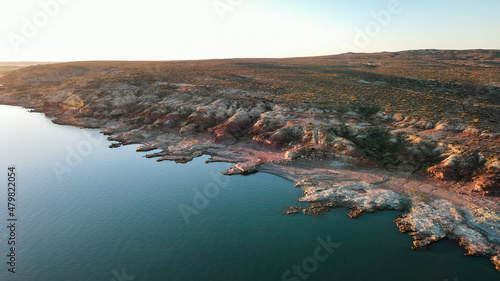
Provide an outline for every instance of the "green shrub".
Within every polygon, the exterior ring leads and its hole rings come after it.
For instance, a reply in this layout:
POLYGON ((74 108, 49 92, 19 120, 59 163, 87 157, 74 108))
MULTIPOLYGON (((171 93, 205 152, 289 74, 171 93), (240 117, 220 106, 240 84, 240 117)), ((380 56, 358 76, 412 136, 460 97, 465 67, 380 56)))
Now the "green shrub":
POLYGON ((396 165, 400 164, 400 160, 398 158, 398 153, 410 146, 404 134, 398 134, 394 136, 384 127, 370 127, 356 134, 347 126, 344 123, 336 127, 325 129, 328 131, 340 137, 350 140, 358 147, 363 150, 368 158, 384 166, 388 164, 396 165))

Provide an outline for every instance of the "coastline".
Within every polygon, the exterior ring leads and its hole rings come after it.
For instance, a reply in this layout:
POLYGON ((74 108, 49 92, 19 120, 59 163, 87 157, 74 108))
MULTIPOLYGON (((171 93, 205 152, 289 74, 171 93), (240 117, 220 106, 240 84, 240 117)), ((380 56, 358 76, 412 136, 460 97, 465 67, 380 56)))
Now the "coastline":
POLYGON ((481 131, 473 126, 453 119, 434 122, 359 104, 348 109, 320 108, 309 105, 284 105, 263 96, 262 91, 231 90, 187 83, 179 84, 182 80, 165 83, 137 80, 123 75, 106 77, 103 70, 85 72, 84 66, 55 65, 23 69, 2 78, 0 104, 21 106, 45 113, 56 124, 99 129, 112 141, 111 148, 123 145, 139 145, 138 151, 161 150, 145 155, 158 161, 173 161, 184 164, 201 155, 210 155, 208 162, 227 162, 235 165, 222 174, 229 175, 242 175, 263 172, 284 178, 302 189, 303 195, 297 201, 311 203, 309 208, 292 208, 286 212, 292 214, 320 215, 332 208, 349 208, 351 218, 384 210, 396 210, 404 212, 395 221, 400 230, 413 236, 413 248, 426 248, 429 244, 445 239, 456 241, 467 250, 467 254, 485 256, 500 270, 500 201, 497 191, 500 163, 496 156, 500 135, 493 131, 481 131), (59 81, 54 81, 53 73, 48 71, 59 67, 65 70, 59 81), (30 70, 45 74, 31 75, 30 70))
MULTIPOLYGON (((301 213, 305 215, 321 215, 331 209, 346 208, 350 210, 349 216, 353 219, 365 214, 388 210, 396 210, 404 213, 394 220, 401 232, 407 233, 414 238, 413 248, 426 248, 431 244, 443 239, 455 241, 467 250, 467 255, 478 255, 488 257, 500 272, 499 248, 497 243, 500 239, 500 206, 497 201, 481 197, 466 196, 448 191, 453 187, 453 183, 441 182, 410 173, 392 172, 368 165, 367 167, 352 165, 353 159, 347 158, 347 162, 340 157, 329 160, 307 159, 288 161, 285 156, 275 150, 271 151, 263 151, 266 159, 264 163, 262 151, 255 148, 255 144, 239 144, 236 149, 221 145, 214 149, 210 144, 206 144, 203 149, 189 156, 174 156, 170 158, 158 153, 145 155, 149 158, 157 158, 157 162, 166 160, 184 163, 202 155, 212 156, 206 162, 223 162, 236 164, 222 175, 241 175, 257 173, 266 173, 286 179, 302 189, 304 195, 297 201, 311 204, 309 208, 292 207, 285 213, 292 214, 301 213), (450 222, 449 217, 457 213, 464 214, 450 222), (430 208, 426 212, 422 212, 422 208, 430 208), (490 221, 480 221, 487 217, 490 221)), ((136 151, 147 151, 151 149, 167 149, 169 148, 128 140, 124 145, 139 145, 136 151)), ((66 125, 81 127, 81 123, 67 123, 66 125)), ((213 142, 202 138, 202 142, 213 142)), ((14 103, 9 105, 20 106, 14 103)))

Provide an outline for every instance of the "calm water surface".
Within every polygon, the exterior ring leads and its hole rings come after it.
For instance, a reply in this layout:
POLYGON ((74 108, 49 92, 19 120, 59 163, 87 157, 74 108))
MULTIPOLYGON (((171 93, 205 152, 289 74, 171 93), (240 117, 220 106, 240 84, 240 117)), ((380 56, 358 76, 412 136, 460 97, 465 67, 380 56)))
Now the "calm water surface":
POLYGON ((43 280, 54 281, 85 280, 281 280, 284 272, 291 270, 287 280, 500 280, 500 275, 486 258, 463 256, 464 250, 450 242, 439 242, 426 251, 410 251, 412 237, 399 233, 393 221, 399 213, 385 212, 364 216, 355 220, 348 218, 344 209, 333 211, 321 217, 281 214, 286 206, 302 206, 295 200, 302 194, 293 184, 275 176, 260 174, 249 176, 224 177, 218 173, 230 167, 225 163, 205 164, 206 156, 184 165, 147 159, 132 146, 110 149, 105 138, 96 131, 52 124, 43 114, 33 113, 18 107, 0 106, 0 167, 2 184, 0 216, 1 224, 7 225, 7 167, 15 164, 18 174, 16 248, 16 274, 7 272, 7 227, 0 228, 0 280, 43 280), (313 258, 316 249, 321 245, 318 239, 338 244, 332 253, 320 248, 322 262, 313 258), (300 273, 293 273, 294 265, 300 266, 300 273), (188 214, 183 217, 180 208, 188 214))

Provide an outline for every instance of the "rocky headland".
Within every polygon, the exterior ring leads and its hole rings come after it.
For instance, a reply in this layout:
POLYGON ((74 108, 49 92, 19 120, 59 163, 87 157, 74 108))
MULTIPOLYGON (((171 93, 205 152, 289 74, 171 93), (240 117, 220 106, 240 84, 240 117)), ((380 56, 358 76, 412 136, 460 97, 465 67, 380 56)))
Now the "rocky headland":
POLYGON ((395 53, 369 54, 348 54, 339 56, 274 60, 255 59, 172 62, 81 62, 33 66, 11 72, 0 79, 0 103, 22 106, 46 113, 54 123, 101 129, 112 143, 110 147, 135 144, 138 151, 152 151, 146 157, 162 161, 188 162, 201 155, 211 155, 209 162, 229 162, 235 165, 222 173, 228 175, 245 175, 260 172, 270 173, 290 180, 304 192, 299 201, 311 203, 291 207, 284 212, 291 214, 319 215, 333 208, 349 208, 351 218, 383 210, 397 210, 403 212, 395 221, 400 230, 414 237, 414 248, 423 248, 444 238, 456 241, 466 249, 466 254, 486 256, 500 271, 500 138, 498 121, 500 116, 500 51, 446 51, 426 50, 395 53))

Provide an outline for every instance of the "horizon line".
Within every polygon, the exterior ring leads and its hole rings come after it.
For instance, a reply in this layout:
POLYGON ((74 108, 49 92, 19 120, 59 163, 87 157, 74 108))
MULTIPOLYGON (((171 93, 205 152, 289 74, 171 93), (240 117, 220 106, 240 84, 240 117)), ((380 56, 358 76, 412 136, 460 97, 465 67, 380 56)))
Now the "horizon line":
POLYGON ((209 58, 187 59, 165 59, 147 60, 139 59, 102 59, 68 60, 59 61, 43 60, 25 60, 21 61, 13 60, 12 61, 6 60, 1 60, 0 63, 10 63, 37 64, 41 64, 45 63, 50 64, 76 62, 166 62, 189 61, 233 60, 248 59, 284 59, 307 58, 315 58, 346 55, 351 54, 370 54, 393 53, 403 52, 420 51, 500 51, 500 49, 490 48, 480 48, 452 49, 444 48, 440 49, 434 48, 423 48, 421 49, 407 49, 395 51, 383 51, 361 52, 349 52, 333 54, 317 55, 296 56, 284 57, 239 57, 217 58, 209 58))

